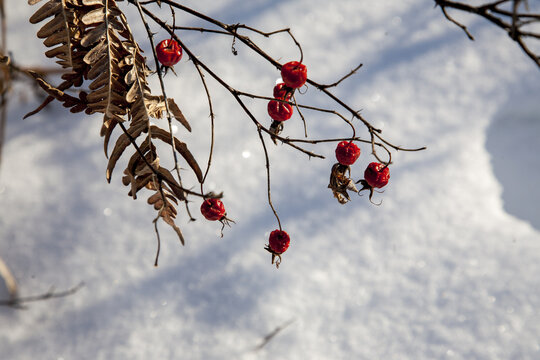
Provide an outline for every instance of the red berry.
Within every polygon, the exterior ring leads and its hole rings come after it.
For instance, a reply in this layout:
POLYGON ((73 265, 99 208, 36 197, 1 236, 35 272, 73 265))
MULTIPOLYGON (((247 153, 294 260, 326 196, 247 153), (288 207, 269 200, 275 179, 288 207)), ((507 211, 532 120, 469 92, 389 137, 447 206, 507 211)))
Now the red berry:
POLYGON ((269 240, 269 248, 276 254, 281 254, 285 252, 288 248, 290 243, 290 238, 288 234, 284 231, 280 230, 275 230, 270 233, 269 240))
POLYGON ((204 201, 202 204, 200 209, 203 216, 208 220, 214 221, 223 219, 226 215, 225 208, 223 204, 219 199, 212 198, 204 201))
POLYGON ((281 76, 284 82, 287 86, 295 89, 302 87, 305 83, 307 79, 307 67, 303 64, 297 61, 292 61, 283 65, 281 71, 281 76))
POLYGON ((182 57, 182 49, 180 45, 173 39, 165 39, 159 43, 156 47, 156 51, 158 60, 162 65, 169 67, 174 65, 178 63, 182 57))
POLYGON ((273 120, 280 121, 285 121, 291 118, 293 112, 293 108, 290 104, 282 102, 275 100, 271 100, 268 104, 267 109, 268 113, 273 120))
POLYGON ((337 160, 340 164, 345 165, 351 165, 357 160, 360 155, 361 151, 359 147, 353 143, 348 141, 341 141, 337 146, 335 152, 337 160))
POLYGON ((389 172, 389 168, 384 166, 385 165, 375 162, 369 164, 364 173, 364 177, 366 182, 373 188, 380 188, 384 187, 388 183, 390 176, 389 172))
POLYGON ((287 100, 288 102, 292 96, 292 89, 286 86, 285 83, 280 83, 275 86, 273 90, 273 94, 274 98, 279 99, 287 100))

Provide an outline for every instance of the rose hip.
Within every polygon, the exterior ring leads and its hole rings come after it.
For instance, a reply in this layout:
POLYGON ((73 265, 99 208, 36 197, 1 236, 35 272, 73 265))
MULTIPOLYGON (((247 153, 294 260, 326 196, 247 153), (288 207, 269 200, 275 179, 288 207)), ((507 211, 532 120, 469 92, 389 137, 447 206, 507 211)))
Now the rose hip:
POLYGON ((294 89, 299 88, 303 86, 307 80, 307 67, 303 64, 297 61, 292 61, 283 65, 281 71, 281 76, 285 84, 289 87, 294 89))
POLYGON ((176 40, 172 39, 165 39, 159 43, 156 47, 156 52, 158 60, 161 64, 167 67, 172 66, 176 64, 181 60, 182 56, 182 49, 176 40))

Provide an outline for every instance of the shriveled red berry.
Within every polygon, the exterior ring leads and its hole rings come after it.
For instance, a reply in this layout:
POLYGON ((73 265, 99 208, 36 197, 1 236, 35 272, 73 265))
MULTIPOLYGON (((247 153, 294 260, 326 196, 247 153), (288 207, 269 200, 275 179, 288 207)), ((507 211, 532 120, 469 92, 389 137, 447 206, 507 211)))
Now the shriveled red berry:
POLYGON ((208 220, 214 221, 223 219, 226 215, 225 207, 221 200, 213 198, 205 200, 202 204, 200 209, 203 216, 208 220))
POLYGON ((368 185, 374 188, 381 188, 388 184, 390 176, 389 172, 389 168, 380 163, 373 162, 369 164, 364 173, 364 178, 368 185))
POLYGON ((273 120, 280 121, 285 121, 291 118, 293 112, 293 108, 290 104, 282 102, 275 100, 271 100, 268 104, 267 109, 268 113, 273 120))
POLYGON ((285 252, 288 248, 290 243, 290 238, 288 234, 284 231, 280 230, 275 230, 270 233, 269 240, 269 248, 276 254, 281 254, 285 252))
POLYGON ((347 141, 341 141, 337 146, 335 152, 337 160, 340 164, 345 165, 351 165, 357 160, 361 153, 360 148, 355 144, 351 142, 347 141))
POLYGON ((307 67, 303 64, 297 61, 292 61, 283 65, 281 71, 281 75, 282 79, 287 86, 294 89, 302 87, 305 83, 307 79, 307 67))
POLYGON ((292 89, 286 86, 285 83, 280 83, 275 86, 273 90, 273 94, 274 98, 279 99, 287 100, 287 101, 291 99, 292 95, 292 89))
POLYGON ((172 39, 165 39, 159 43, 156 47, 156 52, 158 60, 161 64, 168 67, 177 64, 181 60, 182 56, 182 49, 176 40, 172 39))

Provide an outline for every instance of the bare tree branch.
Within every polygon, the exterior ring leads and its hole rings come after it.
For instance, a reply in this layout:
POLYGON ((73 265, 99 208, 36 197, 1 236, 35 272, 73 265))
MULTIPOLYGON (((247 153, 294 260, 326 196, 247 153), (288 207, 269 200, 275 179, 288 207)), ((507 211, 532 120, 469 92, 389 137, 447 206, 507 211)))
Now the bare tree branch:
POLYGON ((447 19, 462 29, 467 35, 470 40, 474 40, 474 38, 465 25, 457 21, 447 13, 447 9, 453 9, 468 13, 477 15, 487 20, 505 31, 520 47, 525 54, 540 68, 540 54, 531 49, 524 39, 536 40, 540 39, 540 32, 528 31, 523 28, 526 26, 540 24, 540 14, 532 13, 524 0, 502 0, 489 2, 479 6, 473 6, 461 2, 446 0, 434 0, 436 5, 440 7, 443 14, 447 19), (511 11, 500 7, 504 5, 511 5, 511 11))

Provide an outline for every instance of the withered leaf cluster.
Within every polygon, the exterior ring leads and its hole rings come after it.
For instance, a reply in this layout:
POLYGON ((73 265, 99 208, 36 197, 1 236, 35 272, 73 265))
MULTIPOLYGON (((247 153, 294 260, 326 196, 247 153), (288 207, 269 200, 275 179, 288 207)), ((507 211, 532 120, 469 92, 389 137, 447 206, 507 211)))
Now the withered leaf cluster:
POLYGON ((339 203, 344 204, 350 201, 350 197, 348 191, 358 193, 359 191, 350 177, 350 167, 336 162, 333 166, 331 171, 330 182, 328 186, 332 191, 334 196, 338 201, 339 203))
MULTIPOLYGON (((36 73, 32 73, 40 85, 49 95, 43 104, 26 116, 37 113, 55 98, 72 112, 103 113, 101 135, 104 139, 104 147, 108 160, 106 177, 109 182, 118 161, 131 144, 134 150, 124 171, 123 184, 130 187, 129 195, 135 199, 142 188, 152 191, 148 201, 158 212, 156 219, 161 218, 175 230, 183 244, 183 236, 175 221, 177 214, 176 206, 178 202, 186 200, 186 193, 171 171, 161 166, 154 142, 157 139, 167 144, 183 157, 201 183, 203 176, 198 164, 186 145, 167 130, 151 124, 151 118, 161 118, 167 112, 190 132, 189 124, 174 100, 151 94, 147 79, 151 72, 129 27, 125 16, 118 7, 115 0, 49 0, 34 13, 29 22, 34 24, 46 21, 37 34, 49 49, 44 55, 55 60, 67 71, 61 76, 62 82, 57 86, 51 85, 36 73), (121 128, 122 132, 115 142, 112 152, 108 156, 108 146, 114 128, 121 128), (70 89, 79 91, 78 98, 65 92, 70 89), (85 80, 89 83, 87 92, 81 89, 85 80)), ((37 4, 42 0, 28 0, 29 5, 37 4)))

